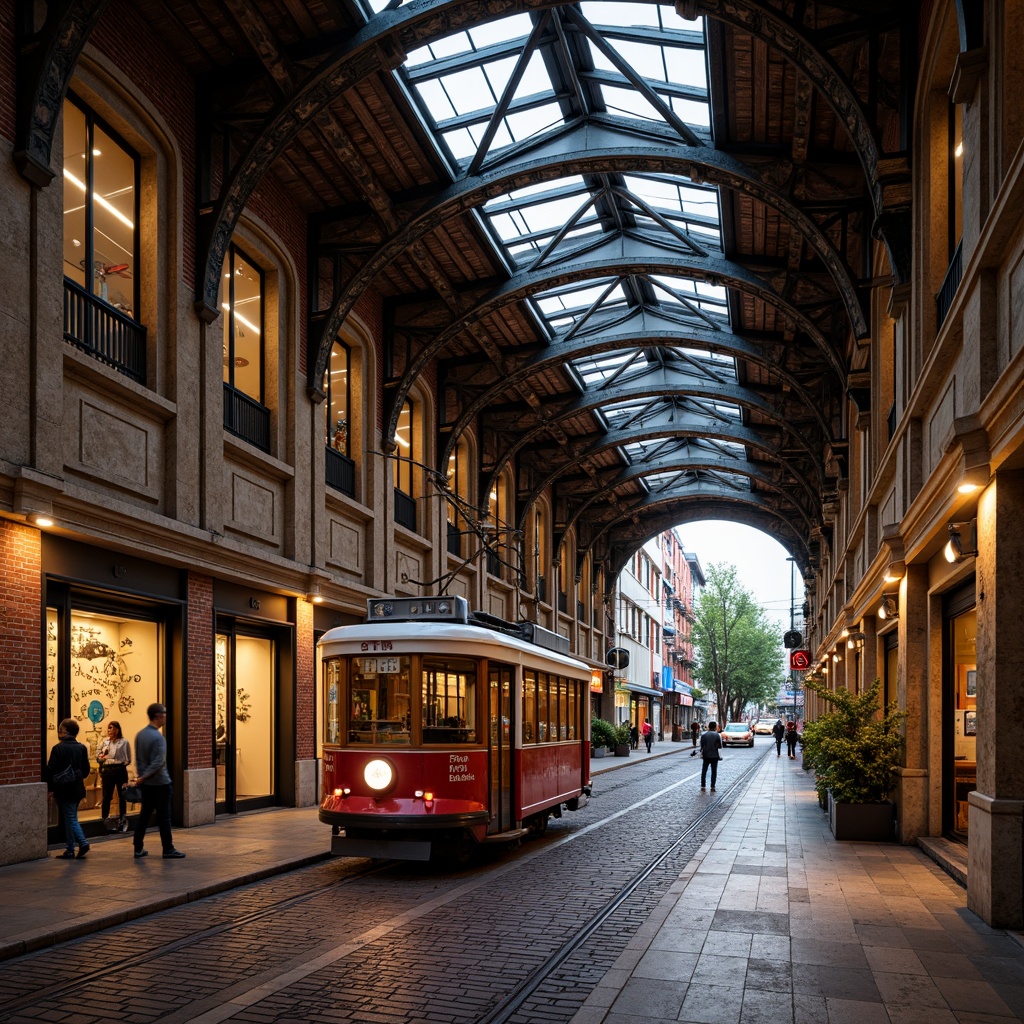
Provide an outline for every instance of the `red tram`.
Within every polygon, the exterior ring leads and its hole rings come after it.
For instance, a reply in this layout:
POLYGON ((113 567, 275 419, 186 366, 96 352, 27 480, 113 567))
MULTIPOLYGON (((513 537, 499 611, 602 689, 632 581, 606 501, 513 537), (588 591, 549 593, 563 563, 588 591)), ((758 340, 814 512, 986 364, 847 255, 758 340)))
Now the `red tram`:
POLYGON ((333 628, 322 637, 324 731, 321 821, 332 826, 332 854, 416 860, 466 857, 481 844, 510 841, 545 830, 550 816, 585 806, 590 794, 588 693, 592 670, 560 650, 568 641, 531 623, 514 624, 482 613, 470 613, 464 597, 370 599, 366 624, 333 628))

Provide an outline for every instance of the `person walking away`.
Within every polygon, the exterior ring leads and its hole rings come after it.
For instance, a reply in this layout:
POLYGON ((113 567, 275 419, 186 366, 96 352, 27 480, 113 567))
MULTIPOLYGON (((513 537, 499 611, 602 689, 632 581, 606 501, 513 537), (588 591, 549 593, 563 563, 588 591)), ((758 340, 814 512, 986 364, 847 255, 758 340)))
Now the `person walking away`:
POLYGON ((58 743, 52 748, 47 763, 46 778, 49 798, 57 804, 65 830, 66 850, 58 856, 62 859, 76 859, 75 845, 78 844, 77 858, 82 860, 87 854, 90 847, 78 818, 78 805, 87 796, 83 781, 91 772, 88 749, 77 740, 80 725, 73 718, 66 718, 58 724, 58 743))
POLYGON ((786 729, 780 717, 773 727, 772 733, 776 743, 777 751, 777 757, 781 757, 781 748, 786 729))
POLYGON ((123 790, 128 781, 128 766, 132 761, 131 745, 123 736, 119 722, 111 721, 108 725, 106 738, 101 742, 97 755, 99 764, 102 789, 101 813, 104 826, 108 832, 127 832, 127 810, 123 790), (119 820, 113 827, 110 823, 109 816, 112 794, 116 788, 118 798, 119 820))
POLYGON ((692 746, 696 747, 698 743, 700 734, 700 726, 698 721, 694 720, 691 725, 692 746))
POLYGON ((798 740, 798 734, 796 725, 793 719, 789 719, 786 724, 785 729, 785 738, 787 746, 788 756, 791 759, 796 759, 796 748, 798 740))
POLYGON ((711 772, 711 792, 715 792, 716 788, 717 770, 723 746, 723 741, 717 730, 717 725, 715 721, 709 721, 707 730, 700 736, 700 749, 702 760, 701 783, 701 790, 706 789, 706 778, 710 766, 711 772))
POLYGON ((134 857, 138 859, 149 855, 144 848, 145 836, 151 815, 156 812, 164 859, 183 859, 186 854, 174 848, 171 829, 171 781, 167 766, 167 753, 166 740, 161 731, 166 721, 166 709, 162 704, 154 703, 147 708, 149 724, 138 733, 135 740, 136 764, 136 777, 132 784, 141 787, 142 799, 141 808, 133 837, 134 857))
POLYGON ((653 739, 653 729, 649 721, 645 719, 641 726, 641 734, 646 747, 647 752, 650 753, 651 751, 653 739))
POLYGON ((636 725, 634 723, 630 729, 630 747, 634 750, 638 749, 639 745, 639 731, 636 725))

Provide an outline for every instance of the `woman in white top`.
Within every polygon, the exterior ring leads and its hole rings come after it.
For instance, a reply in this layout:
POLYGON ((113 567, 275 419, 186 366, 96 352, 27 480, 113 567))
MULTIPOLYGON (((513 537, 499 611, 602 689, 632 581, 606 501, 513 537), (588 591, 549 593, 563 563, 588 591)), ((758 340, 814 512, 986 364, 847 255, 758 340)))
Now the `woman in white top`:
POLYGON ((131 744, 123 737, 120 725, 117 721, 111 721, 107 728, 107 737, 101 742, 97 756, 100 767, 102 790, 102 816, 104 824, 108 831, 126 832, 128 827, 126 806, 123 789, 128 781, 127 767, 132 761, 131 744), (115 827, 109 823, 109 815, 112 793, 117 788, 120 817, 115 827))

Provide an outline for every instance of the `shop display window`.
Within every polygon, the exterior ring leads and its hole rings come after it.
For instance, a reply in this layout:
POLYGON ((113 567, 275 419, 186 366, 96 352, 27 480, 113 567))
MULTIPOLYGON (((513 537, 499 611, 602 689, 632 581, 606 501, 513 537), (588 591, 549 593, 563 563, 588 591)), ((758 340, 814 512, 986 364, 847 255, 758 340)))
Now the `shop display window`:
POLYGON ((976 787, 976 758, 977 742, 976 715, 978 680, 976 662, 977 611, 973 609, 950 620, 953 661, 954 713, 954 832, 966 835, 968 828, 968 793, 976 787))
MULTIPOLYGON (((161 626, 156 622, 122 616, 74 610, 70 614, 68 704, 61 699, 61 646, 58 610, 51 607, 46 612, 46 754, 57 741, 57 724, 66 715, 79 721, 80 729, 78 739, 88 749, 92 771, 85 781, 86 797, 78 812, 83 822, 101 817, 101 790, 97 754, 111 721, 117 721, 124 737, 131 743, 134 764, 135 735, 148 724, 147 706, 163 698, 161 626)), ((115 790, 110 811, 111 817, 127 812, 119 809, 115 790)))

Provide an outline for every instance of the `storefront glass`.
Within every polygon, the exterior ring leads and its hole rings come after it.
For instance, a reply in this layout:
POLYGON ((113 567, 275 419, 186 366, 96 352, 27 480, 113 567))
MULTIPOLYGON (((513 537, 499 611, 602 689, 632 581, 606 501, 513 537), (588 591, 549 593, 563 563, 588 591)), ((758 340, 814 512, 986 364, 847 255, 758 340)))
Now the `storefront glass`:
MULTIPOLYGON (((109 723, 117 721, 124 737, 131 743, 134 763, 135 735, 148 724, 146 708, 163 694, 161 626, 155 621, 71 609, 68 638, 69 701, 61 700, 61 634, 58 608, 48 607, 46 617, 46 705, 47 755, 57 741, 57 724, 66 715, 77 720, 81 729, 77 739, 88 748, 92 770, 85 782, 87 795, 78 812, 81 822, 100 819, 102 791, 96 755, 100 744, 107 736, 109 723)), ((116 789, 112 796, 110 818, 127 813, 118 807, 116 789)))
POLYGON ((977 611, 973 609, 949 620, 950 646, 952 654, 954 775, 953 794, 953 831, 958 837, 966 838, 968 831, 968 793, 976 787, 976 712, 977 690, 976 649, 977 611))

